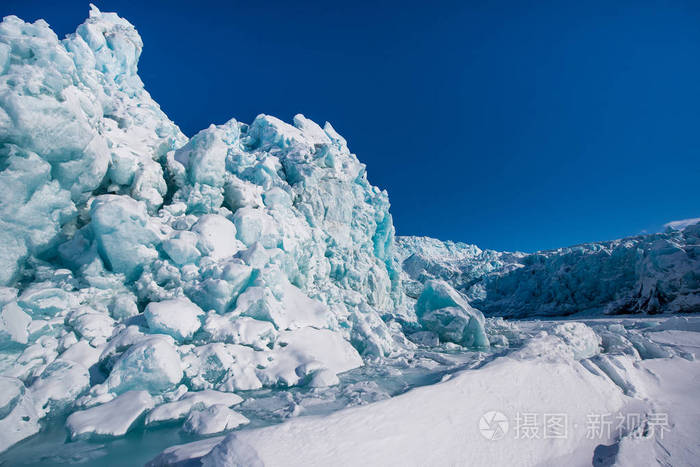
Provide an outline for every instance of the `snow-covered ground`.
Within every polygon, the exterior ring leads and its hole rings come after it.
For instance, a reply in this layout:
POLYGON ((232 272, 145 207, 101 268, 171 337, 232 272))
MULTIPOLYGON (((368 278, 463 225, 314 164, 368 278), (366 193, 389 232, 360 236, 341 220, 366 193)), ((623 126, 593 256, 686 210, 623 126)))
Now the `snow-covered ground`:
POLYGON ((700 317, 660 319, 598 319, 585 322, 563 321, 509 322, 510 330, 524 339, 517 349, 488 357, 476 367, 446 373, 439 383, 417 388, 392 398, 361 407, 345 409, 326 416, 298 417, 279 425, 236 432, 230 435, 170 448, 154 459, 150 465, 172 465, 189 458, 200 458, 203 465, 611 465, 696 465, 700 455, 700 411, 696 391, 700 378, 700 365, 696 359, 700 344, 700 317))
MULTIPOLYGON (((139 423, 125 440, 80 440, 69 443, 53 433, 41 434, 0 456, 9 465, 49 465, 81 461, 90 464, 119 465, 114 458, 136 465, 150 461, 150 465, 382 465, 696 465, 700 451, 700 409, 695 392, 700 379, 700 316, 664 318, 599 318, 582 321, 560 320, 488 320, 489 336, 503 336, 510 344, 487 352, 458 350, 450 346, 419 349, 413 359, 370 366, 342 374, 340 384, 331 388, 297 388, 244 392, 240 400, 216 401, 234 407, 252 421, 225 436, 206 437, 185 433, 178 425, 139 423)), ((116 427, 124 417, 122 408, 115 408, 115 417, 103 417, 116 427)), ((174 419, 185 410, 175 406, 161 411, 174 419)), ((152 410, 153 418, 166 418, 152 410)))

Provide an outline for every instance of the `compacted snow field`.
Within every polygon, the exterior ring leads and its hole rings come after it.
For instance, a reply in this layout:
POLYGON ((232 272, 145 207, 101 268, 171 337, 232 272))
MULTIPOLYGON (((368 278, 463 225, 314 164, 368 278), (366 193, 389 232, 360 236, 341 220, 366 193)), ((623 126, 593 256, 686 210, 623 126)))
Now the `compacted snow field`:
POLYGON ((700 223, 658 234, 531 254, 500 252, 426 238, 395 237, 387 193, 369 184, 365 168, 330 124, 320 126, 298 114, 291 125, 263 114, 247 125, 233 119, 187 138, 146 92, 136 70, 143 44, 134 27, 123 18, 91 8, 89 19, 61 41, 44 21, 27 23, 12 15, 0 22, 0 464, 5 465, 409 465, 697 465, 700 414, 693 395, 700 377, 696 357, 700 336, 700 223))
MULTIPOLYGON (((504 343, 487 351, 469 351, 444 345, 435 347, 419 346, 412 356, 366 366, 341 375, 340 384, 327 388, 299 388, 244 391, 219 406, 232 405, 252 423, 227 435, 203 437, 186 433, 181 410, 179 422, 149 427, 148 420, 158 413, 154 410, 124 438, 80 440, 66 444, 65 431, 57 430, 40 434, 0 456, 0 461, 8 465, 51 465, 80 462, 89 465, 344 465, 657 465, 696 465, 700 450, 700 408, 695 398, 700 377, 700 365, 696 359, 700 343, 700 316, 664 318, 596 318, 580 320, 487 320, 488 334, 504 343)), ((113 426, 120 422, 113 412, 104 423, 113 426)))

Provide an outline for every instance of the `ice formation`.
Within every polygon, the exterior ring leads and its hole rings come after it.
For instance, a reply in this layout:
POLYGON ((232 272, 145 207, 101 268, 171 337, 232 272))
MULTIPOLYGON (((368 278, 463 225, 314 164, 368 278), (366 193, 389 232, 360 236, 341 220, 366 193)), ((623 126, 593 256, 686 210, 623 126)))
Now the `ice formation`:
POLYGON ((593 243, 530 254, 501 252, 480 249, 474 245, 442 241, 421 237, 397 237, 396 259, 402 266, 406 294, 416 297, 426 282, 436 279, 445 280, 468 297, 471 305, 481 310, 484 314, 515 317, 576 314, 667 313, 700 312, 700 257, 697 252, 700 241, 700 224, 694 223, 679 230, 669 229, 663 233, 646 235, 599 243, 593 243))
POLYGON ((87 21, 61 41, 43 20, 30 24, 10 15, 0 25, 0 286, 1 370, 13 398, 2 420, 29 419, 0 443, 0 451, 39 429, 38 420, 71 413, 66 426, 73 437, 121 435, 154 406, 147 422, 186 418, 189 430, 199 434, 233 428, 243 421, 230 412, 231 401, 178 399, 184 391, 235 391, 304 384, 319 388, 339 383, 337 374, 364 365, 361 357, 378 358, 399 354, 411 345, 389 317, 414 313, 404 301, 392 251, 394 233, 387 194, 369 184, 364 167, 329 123, 322 127, 298 114, 292 125, 262 114, 249 125, 234 120, 207 128, 188 140, 150 97, 136 73, 142 42, 132 24, 112 13, 103 13, 93 6, 87 21), (104 422, 104 415, 119 410, 122 417, 104 422))
MULTIPOLYGON (((554 378, 534 362, 544 361, 568 378, 571 387, 583 381, 591 394, 600 389, 609 399, 590 402, 617 409, 622 396, 578 363, 581 359, 596 367, 632 393, 636 387, 617 359, 680 356, 635 330, 594 330, 580 323, 562 323, 538 334, 529 334, 504 320, 483 317, 582 312, 697 311, 700 296, 697 247, 700 225, 657 235, 525 255, 481 250, 471 245, 401 237, 396 246, 387 193, 369 184, 364 167, 329 123, 322 127, 298 114, 291 125, 261 114, 250 125, 232 120, 186 137, 149 96, 136 72, 143 43, 131 23, 93 7, 85 24, 61 41, 42 19, 31 24, 11 16, 0 22, 0 452, 55 422, 63 424, 73 442, 121 436, 147 426, 149 430, 174 424, 192 436, 207 436, 237 429, 257 410, 293 417, 303 404, 284 404, 302 387, 334 408, 384 400, 411 385, 400 380, 392 391, 357 375, 389 380, 402 377, 402 371, 483 365, 490 349, 512 349, 508 362, 487 367, 494 380, 509 374, 515 364, 541 373, 545 387, 554 378), (271 390, 262 401, 248 395, 271 390)), ((384 436, 386 425, 360 436, 356 432, 366 428, 362 409, 331 427, 296 421, 286 435, 284 427, 249 430, 252 435, 230 436, 171 451, 162 456, 201 457, 205 466, 221 459, 255 461, 269 439, 288 447, 299 438, 289 436, 303 429, 339 440, 349 431, 360 437, 384 436)), ((467 400, 475 401, 486 391, 481 379, 469 375, 436 386, 451 397, 475 381, 467 400)), ((417 406, 416 395, 378 404, 388 414, 417 406)), ((415 413, 421 420, 451 411, 433 401, 415 413)), ((415 422, 404 438, 419 447, 410 436, 423 436, 415 422)), ((327 455, 311 439, 308 455, 327 455)), ((423 459, 412 450, 405 451, 406 459, 423 459)))

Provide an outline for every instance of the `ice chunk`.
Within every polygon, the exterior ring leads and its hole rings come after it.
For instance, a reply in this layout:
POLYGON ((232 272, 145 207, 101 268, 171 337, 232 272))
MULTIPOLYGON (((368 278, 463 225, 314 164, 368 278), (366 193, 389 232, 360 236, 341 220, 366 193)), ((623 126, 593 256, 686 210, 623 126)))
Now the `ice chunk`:
POLYGON ((236 238, 237 231, 235 225, 225 217, 215 214, 203 215, 192 228, 192 232, 196 233, 199 237, 198 246, 203 255, 207 255, 216 260, 228 258, 232 256, 244 247, 240 243, 236 238))
POLYGON ((124 320, 136 316, 139 312, 134 297, 127 294, 121 294, 114 297, 109 306, 109 310, 113 318, 118 321, 124 320))
POLYGON ((28 343, 28 327, 32 320, 30 316, 25 313, 15 302, 10 302, 3 307, 0 316, 0 340, 5 334, 11 340, 17 343, 24 344, 28 343))
POLYGON ((313 373, 309 384, 310 387, 317 387, 315 388, 327 387, 336 385, 340 382, 337 374, 330 370, 325 368, 321 368, 313 373))
POLYGON ((30 392, 26 390, 24 384, 18 379, 4 376, 0 376, 0 453, 6 450, 13 444, 38 432, 40 428, 38 421, 38 416, 35 410, 33 400, 30 392))
MULTIPOLYGON (((286 331, 281 333, 273 351, 272 359, 267 368, 258 371, 258 375, 263 379, 263 383, 272 385, 277 384, 292 386, 309 377, 319 370, 325 369, 335 374, 341 373, 363 365, 363 361, 355 349, 337 333, 323 329, 307 328, 290 331, 286 331)), ((324 379, 329 380, 329 376, 326 372, 324 379)))
POLYGON ((106 265, 113 271, 124 273, 129 278, 134 278, 140 271, 144 265, 158 257, 158 253, 154 247, 160 240, 159 236, 149 220, 145 205, 127 196, 103 195, 96 198, 91 205, 91 224, 97 243, 99 252, 106 265))
POLYGON ((600 353, 601 339, 591 328, 583 323, 577 322, 567 322, 554 327, 552 332, 572 348, 575 359, 584 359, 592 357, 600 353))
POLYGON ((222 392, 211 390, 205 390, 196 392, 189 392, 185 394, 176 401, 166 403, 159 406, 152 410, 147 416, 145 421, 146 425, 151 425, 178 420, 187 416, 193 409, 198 410, 216 405, 222 405, 228 407, 238 404, 244 400, 236 394, 222 392))
POLYGON ((175 299, 149 303, 144 312, 147 323, 152 332, 168 334, 178 341, 189 340, 201 326, 201 322, 200 318, 204 313, 199 307, 186 298, 183 297, 175 299))
POLYGON ((201 255, 200 251, 197 248, 199 238, 196 233, 187 231, 182 231, 177 233, 170 238, 163 242, 163 248, 167 255, 178 265, 183 265, 195 262, 201 255))
POLYGON ((81 340, 68 347, 60 356, 62 360, 70 361, 82 364, 84 367, 89 368, 99 361, 104 346, 93 347, 87 340, 81 340))
POLYGON ((256 242, 260 242, 264 247, 269 248, 277 247, 282 235, 279 230, 279 226, 271 216, 260 209, 255 209, 248 207, 244 207, 237 210, 233 217, 233 221, 236 227, 237 235, 241 242, 247 246, 251 246, 256 242))
POLYGON ((420 322, 427 330, 435 332, 442 340, 470 347, 489 347, 489 341, 484 329, 484 318, 481 312, 471 307, 465 299, 455 290, 443 281, 434 280, 427 283, 415 306, 416 314, 420 322))
POLYGON ((39 283, 31 286, 24 291, 18 299, 18 304, 34 318, 44 318, 65 313, 71 308, 78 306, 79 302, 76 296, 60 288, 53 287, 49 284, 43 283, 39 283))
POLYGON ((278 334, 272 323, 230 313, 223 316, 211 311, 207 316, 204 329, 208 334, 212 341, 246 345, 251 346, 258 350, 264 350, 276 340, 278 334))
POLYGON ((72 405, 75 400, 90 388, 90 376, 87 368, 81 364, 67 360, 59 359, 48 365, 39 378, 30 387, 36 407, 36 411, 43 416, 50 412, 60 411, 72 405))
POLYGON ((180 358, 171 341, 162 336, 152 336, 144 339, 133 345, 117 360, 105 383, 111 392, 118 394, 133 390, 146 390, 154 395, 173 388, 182 379, 183 373, 180 358))
POLYGON ((112 334, 116 323, 109 315, 94 310, 87 306, 83 306, 72 311, 67 317, 66 322, 79 336, 88 339, 92 343, 98 345, 105 342, 112 334))
POLYGON ((229 261, 221 262, 202 269, 201 274, 202 281, 187 292, 191 299, 205 310, 214 310, 221 314, 230 310, 241 292, 250 282, 253 271, 251 267, 244 264, 237 258, 229 261))
POLYGON ((278 330, 294 329, 307 326, 322 328, 328 327, 330 315, 328 308, 322 303, 309 298, 299 289, 290 283, 286 278, 275 275, 275 279, 280 282, 273 285, 278 293, 277 297, 271 288, 257 285, 248 288, 238 297, 235 312, 253 318, 273 323, 278 330))
POLYGON ((208 435, 215 434, 234 429, 241 425, 249 423, 249 420, 244 416, 222 404, 217 404, 202 410, 195 410, 190 413, 183 427, 186 432, 199 435, 208 435))
POLYGON ((197 134, 184 146, 175 153, 174 158, 186 168, 190 182, 204 184, 216 187, 223 186, 226 169, 225 164, 229 145, 235 142, 238 137, 238 126, 236 120, 232 120, 219 127, 213 125, 197 134))
POLYGON ((262 384, 256 373, 256 368, 264 368, 268 361, 268 353, 256 351, 250 347, 231 344, 215 343, 194 347, 189 354, 183 356, 184 374, 189 378, 191 386, 196 389, 215 388, 219 390, 228 392, 241 390, 261 389, 262 384))
POLYGON ((66 426, 69 432, 71 439, 112 437, 124 435, 132 428, 145 411, 150 410, 154 405, 153 398, 145 391, 128 391, 111 401, 89 409, 72 413, 66 421, 66 426))

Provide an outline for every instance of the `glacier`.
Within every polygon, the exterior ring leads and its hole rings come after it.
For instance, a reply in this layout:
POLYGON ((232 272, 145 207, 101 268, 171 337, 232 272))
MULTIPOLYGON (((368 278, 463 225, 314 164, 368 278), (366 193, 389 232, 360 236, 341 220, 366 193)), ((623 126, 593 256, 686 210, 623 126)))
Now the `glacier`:
POLYGON ((663 233, 636 236, 612 241, 585 244, 528 254, 517 252, 503 252, 481 249, 476 246, 457 242, 445 242, 425 237, 396 237, 395 259, 401 266, 406 295, 414 298, 426 282, 437 279, 446 281, 468 297, 471 304, 489 316, 523 317, 541 316, 684 313, 700 313, 700 223, 694 222, 679 230, 669 228, 663 233))
MULTIPOLYGON (((585 410, 656 410, 647 398, 692 384, 675 373, 669 377, 677 386, 668 387, 648 376, 671 372, 654 362, 669 361, 690 375, 697 374, 695 356, 700 327, 694 317, 619 319, 609 317, 623 312, 649 315, 700 311, 700 224, 649 235, 530 254, 484 250, 473 245, 395 235, 388 194, 369 183, 365 167, 330 123, 319 125, 299 114, 289 124, 263 113, 248 124, 232 119, 187 138, 150 97, 136 71, 143 44, 133 24, 91 6, 88 20, 61 41, 43 19, 30 24, 10 15, 0 23, 0 245, 0 434, 0 463, 49 465, 127 456, 136 463, 167 465, 193 461, 203 465, 335 463, 357 464, 363 452, 372 464, 458 462, 465 458, 514 463, 522 442, 504 450, 473 433, 480 412, 496 405, 546 410, 543 399, 564 406, 570 391, 588 400, 573 414, 581 418, 585 410), (429 435, 440 449, 427 456, 419 449, 433 417, 447 420, 429 435), (502 319, 576 314, 578 321, 522 321, 502 319), (474 442, 468 448, 452 435, 457 430, 474 442), (357 443, 380 446, 370 456, 357 443)), ((527 445, 526 465, 566 458, 572 451, 591 456, 598 447, 579 429, 571 439, 549 450, 527 445)), ((625 432, 604 440, 634 459, 636 439, 625 432)), ((642 449, 657 454, 659 441, 648 436, 642 449)), ((679 452, 685 441, 674 444, 662 444, 667 452, 679 452)), ((692 433, 693 420, 679 420, 692 433)))

